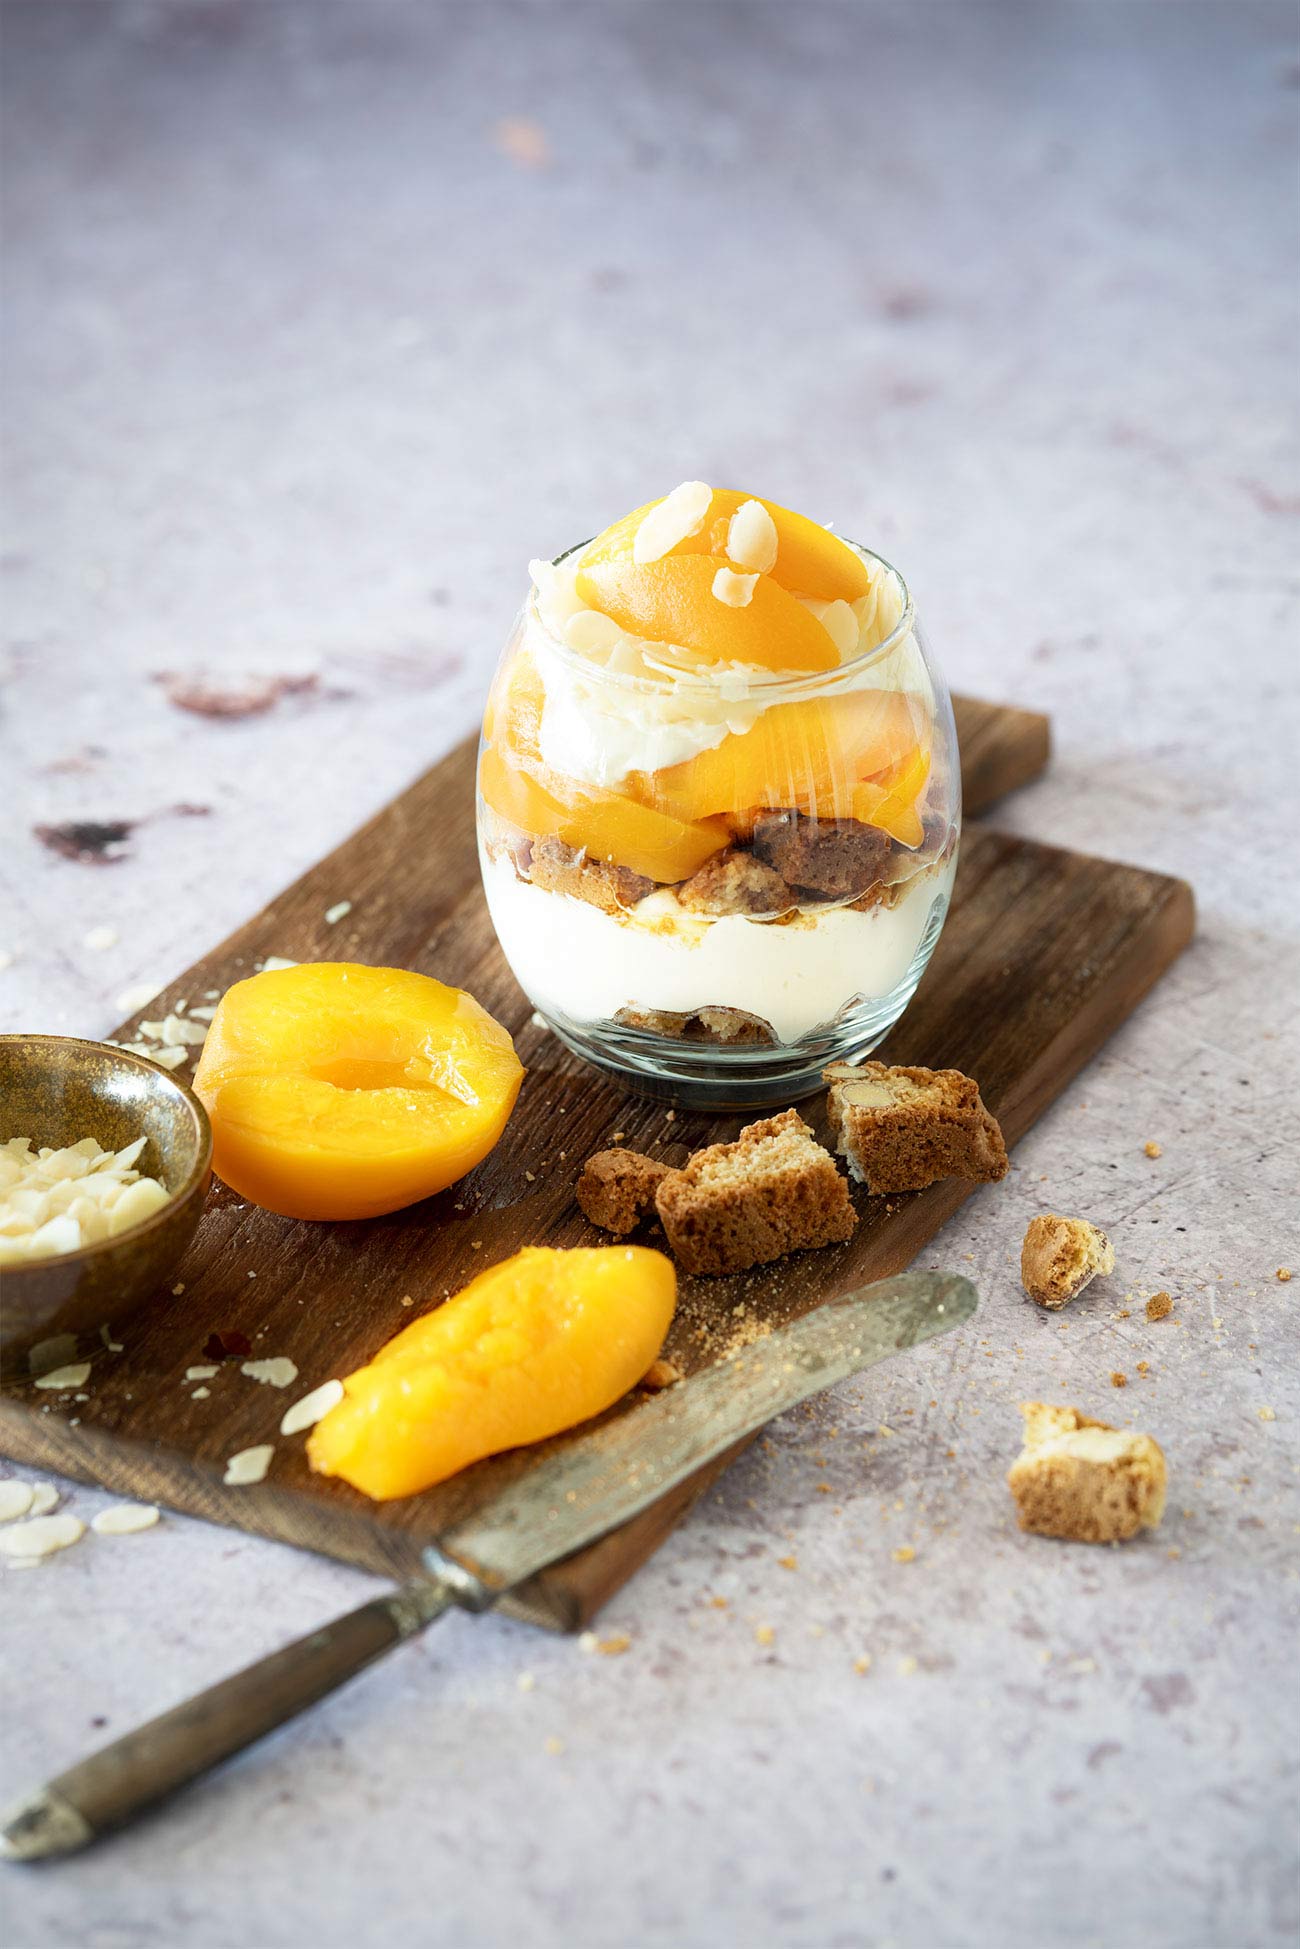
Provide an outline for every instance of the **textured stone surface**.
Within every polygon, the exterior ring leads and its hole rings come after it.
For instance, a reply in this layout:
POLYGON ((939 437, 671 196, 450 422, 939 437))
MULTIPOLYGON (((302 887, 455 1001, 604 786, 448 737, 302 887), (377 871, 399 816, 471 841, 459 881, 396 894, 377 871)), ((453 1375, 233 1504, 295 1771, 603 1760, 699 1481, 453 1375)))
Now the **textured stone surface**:
MULTIPOLYGON (((1296 1146, 1295 908, 1286 833, 1295 787, 1295 42, 1285 6, 456 5, 319 0, 7 5, 6 835, 0 857, 2 1025, 103 1033, 121 989, 187 963, 471 726, 527 562, 687 475, 752 486, 876 542, 904 566, 953 683, 1053 711, 1059 742, 1052 774, 1005 811, 1017 829, 1189 875, 1202 900, 1199 944, 929 1255, 978 1280, 979 1326, 775 1426, 611 1610, 632 1649, 609 1659, 499 1621, 455 1619, 108 1851, 0 1886, 7 1943, 107 1949, 424 1940, 466 1945, 859 1945, 1245 1949, 1294 1941, 1297 1313, 1296 1146), (1171 1511, 1157 1536, 1111 1551, 1020 1537, 1003 1483, 1024 1396, 1057 1399, 1156 1434, 1171 1463, 1171 1511), (1087 1214, 1114 1239, 1119 1267, 1059 1319, 1031 1307, 1015 1277, 1023 1224, 1040 1208, 1087 1214), (259 716, 216 722, 170 703, 157 672, 219 688, 310 676, 259 716), (116 863, 72 864, 34 837, 34 825, 139 820, 116 863), (1164 1288, 1174 1316, 1148 1325, 1141 1302, 1164 1288)), ((171 1517, 145 1537, 93 1537, 29 1573, 4 1572, 1 1778, 13 1792, 143 1715, 357 1599, 369 1580, 339 1566, 171 1517)))

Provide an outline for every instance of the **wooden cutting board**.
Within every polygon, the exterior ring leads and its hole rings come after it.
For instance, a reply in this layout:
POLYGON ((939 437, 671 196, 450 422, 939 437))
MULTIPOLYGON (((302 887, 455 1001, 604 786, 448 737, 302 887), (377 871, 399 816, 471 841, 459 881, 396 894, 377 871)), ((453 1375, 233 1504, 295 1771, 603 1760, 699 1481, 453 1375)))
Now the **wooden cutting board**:
MULTIPOLYGON (((506 1141, 463 1183, 433 1200, 377 1221, 331 1225, 288 1221, 252 1207, 217 1185, 173 1294, 135 1316, 122 1330, 123 1351, 99 1351, 82 1400, 21 1386, 0 1397, 0 1450, 17 1460, 397 1574, 409 1572, 442 1528, 531 1464, 535 1449, 493 1459, 424 1495, 383 1506, 307 1471, 303 1437, 277 1438, 283 1408, 323 1380, 360 1366, 393 1332, 490 1263, 529 1243, 568 1245, 601 1240, 573 1205, 572 1186, 582 1159, 614 1138, 675 1164, 700 1145, 736 1134, 740 1118, 685 1115, 628 1093, 571 1057, 534 1020, 497 947, 480 891, 472 818, 473 743, 464 744, 148 1006, 152 1015, 230 985, 269 955, 401 964, 468 988, 510 1029, 529 1072, 506 1141), (241 1375, 237 1359, 222 1364, 200 1400, 185 1378, 214 1329, 245 1334, 257 1356, 288 1355, 300 1374, 286 1394, 241 1375), (224 1460, 236 1450, 277 1440, 268 1480, 251 1488, 223 1487, 224 1460), (354 904, 343 923, 327 925, 324 912, 346 898, 354 904)), ((892 1060, 957 1067, 975 1076, 1013 1145, 1183 949, 1193 930, 1191 889, 1171 878, 968 826, 949 920, 915 999, 887 1046, 892 1060)), ((839 1292, 904 1268, 974 1188, 948 1182, 889 1202, 854 1191, 863 1219, 852 1242, 728 1280, 685 1279, 667 1354, 690 1373, 765 1325, 783 1323, 839 1292)), ((560 1629, 581 1626, 659 1544, 722 1463, 608 1538, 539 1577, 509 1605, 518 1614, 560 1629)), ((1033 775, 1047 757, 1046 719, 963 702, 958 713, 968 811, 1033 775)), ((815 1097, 804 1115, 819 1123, 823 1105, 815 1097)))

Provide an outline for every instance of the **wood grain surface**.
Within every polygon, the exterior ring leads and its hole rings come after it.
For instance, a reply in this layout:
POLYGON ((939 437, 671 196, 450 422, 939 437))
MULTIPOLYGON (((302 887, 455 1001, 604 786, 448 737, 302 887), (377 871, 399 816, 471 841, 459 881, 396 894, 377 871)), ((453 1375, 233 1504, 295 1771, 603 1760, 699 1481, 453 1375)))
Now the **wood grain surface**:
MULTIPOLYGON (((425 1543, 531 1464, 531 1450, 489 1460, 427 1494, 382 1506, 307 1471, 303 1437, 277 1437, 284 1407, 325 1379, 360 1365, 394 1332, 489 1264, 528 1243, 571 1245, 600 1239, 573 1205, 572 1184, 583 1159, 614 1137, 674 1164, 701 1144, 736 1134, 739 1118, 676 1115, 664 1104, 632 1096, 569 1056, 537 1022, 500 956, 480 892, 472 819, 473 745, 464 744, 148 1006, 152 1014, 230 984, 271 954, 409 965, 471 990, 510 1029, 529 1072, 507 1139, 467 1180, 435 1199, 376 1221, 319 1226, 276 1217, 217 1185, 173 1293, 144 1308, 122 1329, 123 1351, 98 1351, 83 1400, 19 1385, 0 1397, 0 1448, 12 1458, 400 1575, 412 1570, 425 1543), (185 1379, 214 1330, 245 1335, 255 1356, 288 1355, 300 1376, 284 1394, 242 1374, 236 1358, 199 1383, 185 1379), (266 1440, 277 1443, 269 1478, 250 1488, 222 1485, 230 1454, 266 1440), (345 897, 353 910, 332 928, 323 914, 345 897)), ((1141 998, 1190 938, 1194 903, 1185 882, 971 827, 965 834, 954 903, 929 970, 886 1051, 895 1060, 957 1067, 976 1077, 1012 1145, 1141 998)), ((839 1292, 904 1268, 973 1189, 955 1181, 889 1201, 854 1191, 863 1219, 852 1242, 722 1281, 685 1278, 667 1354, 689 1372, 839 1292)), ((584 1623, 667 1535, 725 1460, 619 1531, 536 1579, 509 1607, 539 1623, 567 1629, 584 1623)), ((980 771, 972 801, 1032 768, 1025 746, 1045 751, 1043 720, 964 706, 980 771)), ((804 1112, 826 1134, 820 1098, 804 1112)))

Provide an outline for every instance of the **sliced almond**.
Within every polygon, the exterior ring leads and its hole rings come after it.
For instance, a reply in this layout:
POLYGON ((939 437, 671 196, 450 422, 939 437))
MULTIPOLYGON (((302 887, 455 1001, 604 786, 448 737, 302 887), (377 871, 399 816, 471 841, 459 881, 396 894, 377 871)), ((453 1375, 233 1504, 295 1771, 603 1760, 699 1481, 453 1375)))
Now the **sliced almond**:
POLYGON ((758 578, 758 573, 738 573, 723 565, 716 571, 712 585, 712 595, 720 602, 733 608, 744 608, 750 604, 758 578))
POLYGON ((769 574, 776 564, 778 549, 778 533, 773 519, 761 502, 752 499, 743 503, 732 516, 727 531, 726 554, 729 560, 743 569, 769 574))
POLYGON ((698 480, 683 482, 649 511, 640 524, 633 545, 633 561, 640 566, 660 560, 683 540, 698 533, 705 524, 712 498, 712 489, 698 480))
POLYGON ((853 606, 844 600, 825 602, 809 598, 801 598, 804 604, 829 633, 841 660, 856 652, 860 638, 861 628, 859 617, 853 606))

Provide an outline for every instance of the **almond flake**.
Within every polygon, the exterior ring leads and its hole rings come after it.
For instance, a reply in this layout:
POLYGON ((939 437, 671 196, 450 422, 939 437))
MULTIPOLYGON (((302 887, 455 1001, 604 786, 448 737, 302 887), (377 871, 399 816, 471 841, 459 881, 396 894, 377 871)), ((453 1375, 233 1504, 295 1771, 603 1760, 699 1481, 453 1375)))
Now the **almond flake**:
POLYGON ((34 1518, 46 1516, 57 1507, 61 1493, 53 1484, 46 1482, 38 1482, 33 1487, 29 1514, 34 1518))
POLYGON ((342 900, 331 906, 324 914, 324 920, 327 925, 333 926, 347 916, 352 910, 352 904, 350 900, 342 900))
POLYGON ((737 609, 747 607, 751 602, 758 575, 738 573, 723 565, 715 573, 711 591, 714 598, 725 605, 737 609))
POLYGON ((97 1534, 110 1535, 126 1535, 140 1532, 157 1524, 160 1517, 160 1511, 156 1506, 133 1503, 124 1503, 110 1506, 100 1511, 92 1520, 91 1527, 97 1534))
POLYGON ((622 633, 613 618, 597 610, 585 608, 576 612, 565 624, 564 633, 566 644, 580 654, 594 656, 610 651, 621 638, 622 633))
POLYGON ((29 1513, 33 1499, 32 1485, 16 1480, 2 1480, 0 1484, 0 1524, 10 1523, 29 1513))
POLYGON ((804 604, 823 626, 830 636, 841 659, 845 659, 856 651, 860 635, 860 626, 858 616, 850 604, 842 600, 827 602, 810 598, 801 598, 804 604))
POLYGON ((280 956, 271 955, 266 957, 259 965, 258 971, 262 972, 286 970, 299 965, 297 961, 280 956))
POLYGON ((216 1364, 205 1364, 188 1367, 184 1376, 186 1381, 201 1381, 209 1379, 217 1374, 219 1370, 216 1364))
POLYGON ((652 508, 639 525, 633 544, 633 561, 639 566, 660 560, 682 541, 698 533, 703 528, 712 499, 712 489, 702 482, 688 481, 681 484, 652 508))
POLYGON ((83 945, 92 951, 99 952, 107 951, 118 943, 119 937, 116 929, 107 925, 91 928, 83 938, 83 945))
POLYGON ((344 1389, 341 1380, 330 1379, 289 1407, 282 1419, 280 1429, 281 1435, 292 1435, 315 1425, 344 1398, 344 1389))
POLYGON ((0 1531, 0 1554, 19 1559, 38 1559, 75 1544, 85 1534, 85 1525, 80 1519, 67 1513, 39 1517, 0 1531))
POLYGON ((227 1461, 223 1482, 226 1486, 250 1486, 261 1482, 266 1476, 274 1452, 273 1445, 268 1443, 256 1445, 235 1453, 227 1461))
POLYGON ((76 1389, 81 1387, 92 1372, 90 1362, 79 1362, 55 1370, 38 1377, 35 1382, 36 1386, 43 1389, 76 1389))
POLYGON ((261 1383, 281 1388, 291 1385, 298 1375, 297 1365, 286 1357, 274 1357, 242 1362, 240 1372, 261 1383))
POLYGON ((778 552, 778 533, 771 515, 761 502, 752 499, 743 503, 732 516, 727 530, 726 553, 729 560, 741 568, 759 573, 770 573, 775 566, 778 552))

